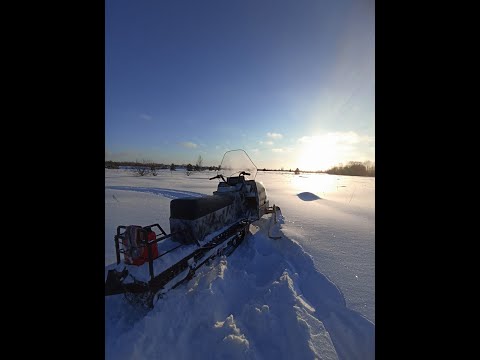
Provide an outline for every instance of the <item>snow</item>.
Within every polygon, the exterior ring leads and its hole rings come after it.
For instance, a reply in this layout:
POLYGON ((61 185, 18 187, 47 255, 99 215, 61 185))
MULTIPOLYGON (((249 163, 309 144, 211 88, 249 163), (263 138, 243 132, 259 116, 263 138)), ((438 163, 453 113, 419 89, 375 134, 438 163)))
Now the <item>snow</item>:
MULTIPOLYGON (((287 172, 259 172, 255 178, 265 186, 270 203, 280 206, 283 215, 275 232, 283 236, 275 241, 267 236, 270 214, 250 226, 250 233, 232 255, 215 259, 211 264, 202 267, 190 281, 170 291, 149 311, 133 307, 120 295, 105 297, 105 358, 111 359, 161 358, 166 359, 302 359, 307 358, 330 359, 374 359, 375 277, 375 179, 321 174, 295 174, 287 172)), ((115 263, 114 235, 118 225, 147 225, 158 223, 169 233, 169 200, 180 197, 211 195, 218 184, 217 180, 207 180, 216 173, 207 171, 187 176, 185 171, 161 170, 157 176, 139 177, 124 169, 105 169, 105 266, 115 263)))

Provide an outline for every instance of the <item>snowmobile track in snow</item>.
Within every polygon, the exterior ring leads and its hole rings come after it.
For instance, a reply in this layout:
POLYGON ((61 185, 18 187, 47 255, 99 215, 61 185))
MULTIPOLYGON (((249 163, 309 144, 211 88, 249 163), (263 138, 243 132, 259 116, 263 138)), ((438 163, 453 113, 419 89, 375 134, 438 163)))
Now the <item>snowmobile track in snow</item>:
POLYGON ((150 193, 156 195, 163 196, 170 199, 173 199, 189 197, 203 197, 207 195, 205 194, 195 192, 175 190, 174 189, 156 188, 144 187, 122 186, 105 186, 106 189, 116 190, 133 191, 137 192, 150 193))

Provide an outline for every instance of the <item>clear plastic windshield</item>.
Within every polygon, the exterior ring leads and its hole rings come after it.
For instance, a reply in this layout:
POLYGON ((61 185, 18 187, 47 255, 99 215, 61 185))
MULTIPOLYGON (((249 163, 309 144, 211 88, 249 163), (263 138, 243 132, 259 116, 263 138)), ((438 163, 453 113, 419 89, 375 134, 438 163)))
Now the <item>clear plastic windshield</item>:
POLYGON ((224 155, 218 173, 223 175, 227 177, 238 176, 242 172, 249 173, 244 175, 247 180, 254 180, 256 176, 257 172, 257 168, 245 151, 240 149, 241 150, 235 150, 227 151, 224 155))

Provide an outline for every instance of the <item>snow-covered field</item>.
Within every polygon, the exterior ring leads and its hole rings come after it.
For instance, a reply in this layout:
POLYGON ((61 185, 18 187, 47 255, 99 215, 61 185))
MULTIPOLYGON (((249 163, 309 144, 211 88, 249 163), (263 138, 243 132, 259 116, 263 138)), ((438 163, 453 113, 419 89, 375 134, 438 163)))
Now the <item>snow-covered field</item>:
MULTIPOLYGON (((375 337, 375 179, 321 174, 300 174, 258 171, 256 179, 265 185, 270 202, 282 207, 283 221, 280 227, 281 239, 272 241, 266 233, 269 214, 250 227, 250 233, 231 256, 218 258, 209 265, 202 268, 193 279, 171 291, 150 311, 134 308, 120 295, 105 298, 105 332, 106 358, 111 359, 335 359, 374 359, 375 337)), ((171 199, 188 196, 211 195, 217 185, 217 180, 208 181, 216 172, 193 173, 188 177, 184 171, 160 171, 158 176, 137 177, 127 170, 105 169, 105 266, 115 262, 114 237, 117 225, 158 223, 169 233, 169 207, 171 199)))

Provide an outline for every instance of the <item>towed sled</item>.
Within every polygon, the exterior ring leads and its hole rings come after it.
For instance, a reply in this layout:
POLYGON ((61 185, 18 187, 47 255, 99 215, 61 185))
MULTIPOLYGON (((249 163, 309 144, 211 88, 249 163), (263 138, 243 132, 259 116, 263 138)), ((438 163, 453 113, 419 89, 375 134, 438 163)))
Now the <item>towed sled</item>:
MULTIPOLYGON (((211 178, 219 180, 217 189, 211 196, 182 198, 170 200, 170 226, 171 234, 167 234, 159 224, 144 226, 133 225, 125 226, 118 226, 114 238, 116 254, 116 263, 106 267, 105 296, 123 294, 130 302, 152 308, 156 301, 169 290, 192 278, 198 268, 218 256, 231 254, 243 240, 248 232, 250 224, 258 220, 266 214, 272 214, 270 226, 274 225, 281 213, 276 205, 270 206, 264 186, 255 180, 257 169, 244 150, 233 150, 225 153, 217 175, 211 178)), ((270 237, 276 239, 281 238, 271 234, 271 227, 268 233, 270 237)))

